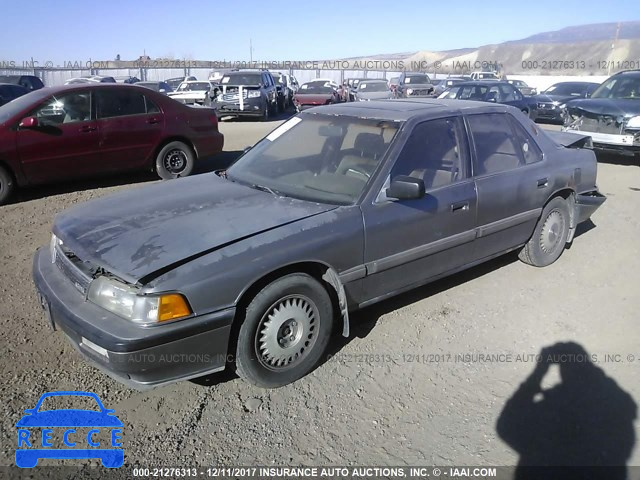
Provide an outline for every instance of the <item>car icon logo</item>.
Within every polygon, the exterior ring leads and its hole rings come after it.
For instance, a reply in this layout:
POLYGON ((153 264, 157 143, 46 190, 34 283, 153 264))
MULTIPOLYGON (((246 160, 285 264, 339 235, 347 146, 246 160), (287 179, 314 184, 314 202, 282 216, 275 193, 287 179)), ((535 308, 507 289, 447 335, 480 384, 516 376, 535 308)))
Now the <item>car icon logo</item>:
POLYGON ((18 446, 15 452, 15 464, 21 468, 34 468, 40 459, 100 459, 103 466, 109 468, 118 468, 124 464, 124 454, 120 441, 123 424, 114 414, 114 410, 106 409, 95 393, 79 391, 60 391, 44 393, 40 398, 33 409, 25 409, 26 414, 17 422, 18 434, 18 446), (69 397, 88 397, 96 402, 98 410, 80 409, 59 409, 47 410, 42 408, 43 402, 50 397, 69 397), (104 435, 108 434, 108 446, 103 440, 104 435), (35 429, 41 429, 41 435, 35 435, 35 429))

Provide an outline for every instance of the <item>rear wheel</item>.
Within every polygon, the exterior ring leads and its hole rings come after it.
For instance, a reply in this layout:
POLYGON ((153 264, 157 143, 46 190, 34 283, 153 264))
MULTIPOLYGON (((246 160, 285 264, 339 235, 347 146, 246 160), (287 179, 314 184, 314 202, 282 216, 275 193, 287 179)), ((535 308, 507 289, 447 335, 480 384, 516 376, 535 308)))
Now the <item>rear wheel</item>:
POLYGON ((295 381, 307 374, 316 366, 329 342, 333 323, 333 306, 330 298, 324 287, 310 275, 302 273, 294 273, 275 280, 260 291, 247 307, 245 320, 240 328, 237 345, 236 368, 238 375, 252 384, 265 388, 273 388, 283 386, 295 381))
POLYGON ((12 175, 4 166, 0 165, 0 205, 1 205, 7 202, 12 193, 15 188, 15 184, 14 179, 12 175))
POLYGON ((562 253, 565 247, 568 235, 570 223, 570 215, 568 203, 566 200, 560 197, 555 197, 549 201, 545 207, 530 239, 520 252, 519 257, 523 262, 534 266, 541 267, 547 266, 556 261, 562 253))
POLYGON ((160 151, 156 159, 156 171, 161 178, 166 180, 190 175, 194 169, 195 163, 195 154, 189 145, 179 141, 173 141, 164 146, 160 151))

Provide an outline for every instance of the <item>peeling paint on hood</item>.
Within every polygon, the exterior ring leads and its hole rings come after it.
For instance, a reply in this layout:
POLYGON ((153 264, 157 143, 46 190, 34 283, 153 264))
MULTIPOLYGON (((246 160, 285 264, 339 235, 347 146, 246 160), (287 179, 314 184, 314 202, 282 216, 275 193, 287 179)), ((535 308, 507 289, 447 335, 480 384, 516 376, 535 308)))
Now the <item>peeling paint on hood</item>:
POLYGON ((164 182, 97 199, 60 213, 54 223, 53 231, 77 257, 101 267, 132 284, 158 271, 250 236, 336 208, 335 206, 277 196, 222 179, 213 173, 164 182))

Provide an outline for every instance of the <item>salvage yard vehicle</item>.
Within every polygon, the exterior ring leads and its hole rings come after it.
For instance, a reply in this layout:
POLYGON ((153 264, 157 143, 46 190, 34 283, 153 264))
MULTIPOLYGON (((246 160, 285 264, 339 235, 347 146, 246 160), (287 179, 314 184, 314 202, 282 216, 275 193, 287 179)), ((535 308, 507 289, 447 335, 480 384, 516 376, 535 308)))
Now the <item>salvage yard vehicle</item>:
POLYGON ((38 77, 34 75, 0 75, 0 83, 5 83, 18 85, 23 87, 30 91, 36 90, 44 88, 44 84, 42 80, 38 77))
POLYGON ((495 104, 432 99, 377 101, 329 105, 298 114, 271 132, 226 170, 133 189, 87 202, 57 215, 49 248, 39 248, 33 262, 33 277, 49 322, 63 331, 84 357, 119 381, 140 389, 233 368, 243 379, 262 387, 279 387, 301 378, 317 365, 335 329, 349 337, 349 312, 475 265, 516 249, 524 262, 541 267, 557 261, 579 225, 606 200, 596 189, 596 158, 585 136, 556 132, 552 138, 514 107, 495 104), (184 360, 162 362, 161 358, 184 360))
POLYGON ((193 105, 195 104, 204 105, 211 92, 215 92, 219 91, 219 86, 207 81, 185 81, 180 84, 176 90, 167 93, 168 96, 175 100, 188 105, 193 105))
POLYGON ((635 155, 640 160, 640 70, 631 70, 616 73, 600 85, 593 93, 590 98, 571 100, 566 103, 564 117, 564 130, 579 132, 592 137, 593 145, 598 150, 618 153, 626 155, 635 155))
POLYGON ((172 90, 176 90, 181 83, 191 81, 197 81, 197 78, 194 76, 187 76, 183 77, 178 77, 167 79, 164 81, 168 84, 169 84, 172 89, 172 90))
POLYGON ((517 88, 506 82, 490 80, 488 81, 471 81, 458 83, 441 94, 438 98, 445 99, 467 100, 499 103, 513 106, 517 108, 527 115, 535 114, 535 109, 531 103, 527 100, 517 88))
POLYGON ((161 81, 143 81, 139 82, 136 82, 136 86, 139 86, 151 89, 155 91, 160 93, 167 94, 173 91, 171 87, 168 83, 161 81))
POLYGON ((495 72, 491 71, 475 71, 477 72, 472 72, 470 75, 470 79, 473 80, 500 80, 500 78, 495 72))
POLYGON ((434 95, 439 96, 445 91, 457 84, 467 81, 468 80, 460 77, 449 77, 444 79, 438 84, 435 87, 434 91, 434 95))
POLYGON ((537 93, 537 89, 533 87, 528 86, 528 84, 521 80, 517 80, 505 80, 510 84, 517 88, 523 95, 527 96, 536 95, 537 93))
POLYGON ((86 76, 74 78, 68 79, 70 80, 65 81, 65 85, 69 85, 91 83, 117 83, 113 76, 107 76, 93 75, 91 76, 86 76))
POLYGON ((212 109, 187 107, 157 92, 134 85, 89 83, 36 90, 0 107, 0 204, 6 202, 16 186, 22 186, 67 181, 72 179, 135 170, 155 170, 161 178, 166 179, 187 176, 192 172, 198 159, 222 152, 223 136, 218 130, 217 117, 212 109))
POLYGON ((403 72, 399 78, 399 82, 395 90, 396 99, 398 98, 431 97, 434 92, 434 87, 428 75, 423 73, 419 73, 403 72))
POLYGON ((342 101, 341 95, 337 89, 332 83, 314 80, 314 81, 303 84, 298 90, 294 97, 294 104, 297 112, 316 106, 338 103, 342 101))
POLYGON ((0 83, 0 106, 1 106, 25 94, 29 93, 29 90, 24 87, 20 85, 14 84, 6 84, 0 83))
POLYGON ((393 98, 393 94, 388 85, 387 81, 383 79, 367 79, 359 82, 358 86, 354 93, 355 101, 365 101, 376 100, 391 99, 393 98))
POLYGON ((539 94, 533 96, 531 99, 537 103, 536 121, 542 120, 560 123, 564 123, 564 112, 567 102, 572 99, 587 98, 599 87, 600 83, 575 81, 577 82, 561 82, 554 84, 539 94))
POLYGON ((266 70, 248 70, 236 70, 224 75, 220 81, 221 91, 215 98, 210 98, 208 104, 216 110, 220 116, 248 116, 261 117, 265 122, 278 112, 278 94, 275 81, 270 72, 266 70))

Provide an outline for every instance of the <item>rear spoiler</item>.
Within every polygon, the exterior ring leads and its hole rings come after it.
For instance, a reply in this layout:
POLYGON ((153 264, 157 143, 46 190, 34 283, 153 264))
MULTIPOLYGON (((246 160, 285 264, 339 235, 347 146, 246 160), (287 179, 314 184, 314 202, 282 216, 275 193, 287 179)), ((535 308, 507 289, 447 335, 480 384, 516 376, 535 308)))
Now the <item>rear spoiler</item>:
POLYGON ((545 130, 545 133, 556 143, 567 148, 593 148, 591 136, 578 133, 545 130))

